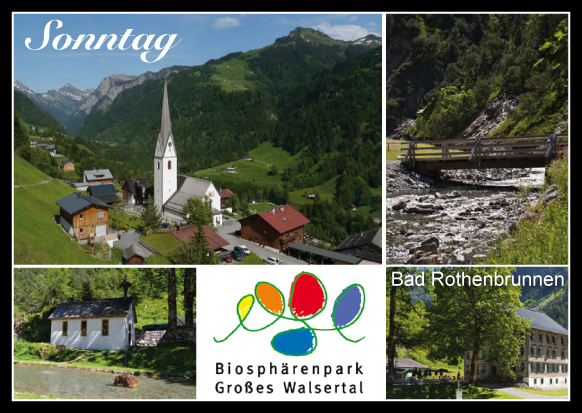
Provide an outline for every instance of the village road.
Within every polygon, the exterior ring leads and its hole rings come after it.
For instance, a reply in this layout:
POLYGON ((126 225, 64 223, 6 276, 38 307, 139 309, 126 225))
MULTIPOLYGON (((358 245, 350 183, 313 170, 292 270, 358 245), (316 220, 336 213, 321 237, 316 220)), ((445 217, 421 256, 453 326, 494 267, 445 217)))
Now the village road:
POLYGON ((236 220, 231 218, 227 220, 223 220, 223 225, 217 228, 217 233, 230 244, 224 248, 230 251, 234 250, 234 247, 238 245, 245 245, 249 250, 257 255, 262 259, 269 257, 279 258, 283 260, 282 264, 285 265, 306 265, 306 262, 284 254, 279 254, 270 249, 264 248, 257 244, 240 238, 236 233, 236 231, 240 231, 240 223, 236 220))
POLYGON ((483 385, 483 386, 504 392, 508 394, 526 399, 535 399, 554 400, 558 401, 559 400, 563 400, 568 399, 568 396, 551 396, 533 393, 516 388, 512 387, 508 387, 496 385, 483 385))

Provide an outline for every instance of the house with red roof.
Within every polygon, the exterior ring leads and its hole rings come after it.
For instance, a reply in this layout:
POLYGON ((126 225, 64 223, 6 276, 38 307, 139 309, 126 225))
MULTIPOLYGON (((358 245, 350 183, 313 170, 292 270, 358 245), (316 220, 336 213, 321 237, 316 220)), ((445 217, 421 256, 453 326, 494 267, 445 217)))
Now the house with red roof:
POLYGON ((243 218, 239 221, 241 225, 241 238, 246 240, 277 249, 281 252, 287 248, 290 244, 303 242, 304 230, 305 225, 310 222, 304 215, 289 205, 284 205, 243 218))
MULTIPOLYGON (((227 241, 217 233, 208 227, 207 225, 202 226, 207 240, 208 244, 207 248, 213 250, 218 253, 225 250, 225 246, 229 245, 228 241, 227 241)), ((178 229, 172 232, 172 234, 181 241, 186 241, 190 242, 194 235, 198 230, 196 226, 182 226, 178 229)))
POLYGON ((219 197, 220 195, 221 205, 221 209, 225 209, 230 198, 234 196, 234 194, 231 190, 227 189, 224 189, 220 188, 218 192, 219 197))

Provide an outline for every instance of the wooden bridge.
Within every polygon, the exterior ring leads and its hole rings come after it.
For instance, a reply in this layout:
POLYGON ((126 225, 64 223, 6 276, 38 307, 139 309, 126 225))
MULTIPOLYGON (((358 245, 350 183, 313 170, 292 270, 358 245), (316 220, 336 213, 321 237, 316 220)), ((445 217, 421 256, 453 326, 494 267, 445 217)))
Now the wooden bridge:
POLYGON ((552 134, 549 135, 490 138, 478 138, 474 141, 465 139, 426 141, 413 141, 408 146, 401 149, 406 154, 400 157, 401 163, 409 169, 431 171, 449 169, 516 168, 546 167, 554 158, 567 154, 568 148, 568 134, 552 134))

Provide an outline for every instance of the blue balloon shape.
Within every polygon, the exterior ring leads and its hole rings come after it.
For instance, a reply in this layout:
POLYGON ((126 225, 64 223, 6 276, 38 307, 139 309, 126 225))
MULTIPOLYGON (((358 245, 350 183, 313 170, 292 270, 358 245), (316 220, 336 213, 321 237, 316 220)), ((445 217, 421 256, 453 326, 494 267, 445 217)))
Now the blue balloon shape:
POLYGON ((342 292, 336 300, 333 314, 332 315, 335 325, 339 327, 343 327, 354 321, 360 313, 363 307, 363 291, 359 285, 352 285, 342 292))
POLYGON ((281 332, 274 336, 271 342, 272 347, 277 351, 285 355, 294 356, 301 356, 310 354, 315 349, 316 343, 316 338, 314 332, 306 328, 302 328, 298 329, 294 329, 281 332))

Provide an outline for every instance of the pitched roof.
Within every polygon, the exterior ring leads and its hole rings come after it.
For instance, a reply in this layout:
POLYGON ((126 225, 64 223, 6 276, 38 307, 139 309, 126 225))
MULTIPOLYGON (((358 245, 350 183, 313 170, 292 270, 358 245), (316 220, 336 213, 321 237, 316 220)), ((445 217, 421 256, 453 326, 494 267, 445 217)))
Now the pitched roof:
POLYGON ((87 170, 83 172, 83 174, 86 178, 87 180, 104 179, 112 179, 113 177, 109 169, 99 169, 95 170, 87 170))
POLYGON ((145 186, 146 188, 150 186, 149 183, 148 179, 144 177, 140 178, 129 178, 124 182, 124 186, 123 187, 127 189, 130 193, 135 194, 136 194, 136 186, 145 186))
POLYGON ((103 202, 93 197, 86 195, 84 195, 79 192, 75 192, 54 202, 59 206, 68 213, 71 214, 86 208, 92 205, 97 205, 103 207, 110 208, 110 206, 103 202))
MULTIPOLYGON (((204 225, 203 227, 204 233, 208 241, 208 249, 216 250, 230 244, 216 232, 204 225)), ((179 240, 184 241, 190 241, 195 232, 199 231, 196 226, 183 226, 178 230, 172 232, 179 240)))
MULTIPOLYGON (((409 358, 394 358, 394 367, 397 368, 413 369, 412 368, 428 369, 429 367, 409 358)), ((388 364, 388 358, 386 358, 386 364, 388 364)))
POLYGON ((380 228, 371 230, 351 235, 344 239, 336 249, 337 251, 354 247, 358 246, 367 245, 371 244, 381 249, 382 243, 382 239, 381 235, 380 228))
POLYGON ((88 191, 89 192, 90 192, 92 196, 97 195, 116 193, 117 191, 115 187, 112 183, 109 183, 105 184, 94 184, 89 186, 88 191))
POLYGON ((128 260, 136 255, 145 259, 151 254, 147 249, 138 243, 135 243, 125 248, 123 256, 124 259, 128 260))
POLYGON ((103 316, 101 317, 125 316, 128 312, 133 304, 133 297, 122 297, 118 298, 101 299, 79 302, 75 302, 61 303, 53 312, 49 317, 50 319, 65 318, 81 318, 103 316))
POLYGON ((529 327, 547 331, 562 334, 568 335, 568 330, 563 327, 554 320, 544 313, 539 311, 528 309, 519 309, 515 312, 524 319, 532 320, 529 327))
POLYGON ((181 212, 183 206, 185 205, 189 198, 198 198, 202 199, 212 184, 212 182, 208 180, 191 177, 180 175, 178 175, 177 189, 175 193, 168 199, 164 205, 167 208, 173 209, 181 212))
POLYGON ((284 233, 295 228, 305 225, 311 221, 305 217, 305 216, 289 205, 283 205, 285 206, 257 213, 265 221, 272 227, 280 233, 284 233))
POLYGON ((222 189, 218 191, 218 195, 219 194, 221 198, 227 198, 234 195, 234 193, 228 189, 222 189))

